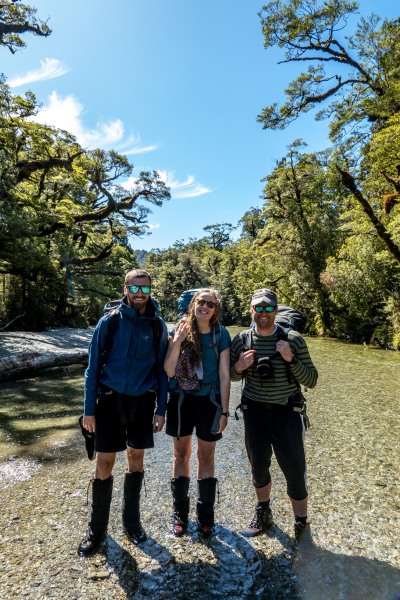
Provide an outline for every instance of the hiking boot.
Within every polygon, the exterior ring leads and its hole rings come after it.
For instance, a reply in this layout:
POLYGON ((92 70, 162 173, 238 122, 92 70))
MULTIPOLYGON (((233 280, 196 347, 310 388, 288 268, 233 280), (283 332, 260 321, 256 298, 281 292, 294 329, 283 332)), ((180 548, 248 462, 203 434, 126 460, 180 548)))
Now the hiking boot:
POLYGON ((196 509, 197 513, 198 532, 205 538, 210 537, 214 532, 214 508, 217 485, 217 478, 207 478, 198 480, 198 497, 196 509))
POLYGON ((261 534, 266 532, 273 524, 272 512, 270 508, 266 508, 257 504, 255 514, 251 522, 247 528, 240 533, 245 537, 254 537, 261 534))
POLYGON ((96 553, 106 536, 95 536, 89 527, 86 532, 85 535, 81 541, 78 548, 78 556, 88 556, 92 554, 96 553))
POLYGON ((105 480, 101 480, 97 478, 93 480, 92 495, 92 508, 91 517, 88 528, 84 537, 80 543, 78 549, 79 556, 87 556, 96 552, 106 536, 109 518, 113 484, 113 476, 105 480))
POLYGON ((147 535, 141 525, 136 529, 128 529, 125 525, 124 527, 124 531, 129 540, 134 544, 137 545, 146 541, 147 539, 147 535))
POLYGON ((123 503, 122 508, 122 518, 124 531, 130 541, 136 545, 143 542, 148 538, 142 526, 140 520, 140 493, 144 476, 144 472, 129 472, 125 474, 123 503))
POLYGON ((308 522, 307 523, 303 523, 299 521, 295 521, 294 530, 294 535, 296 543, 301 543, 299 542, 303 539, 307 532, 309 532, 310 526, 308 522))
POLYGON ((171 520, 171 524, 170 533, 176 537, 180 537, 184 535, 186 533, 188 526, 188 520, 184 521, 180 518, 178 513, 174 513, 172 516, 171 520))
POLYGON ((190 478, 183 476, 171 479, 171 489, 173 497, 173 504, 174 512, 171 519, 171 526, 170 533, 176 537, 180 537, 187 531, 188 523, 188 517, 190 505, 190 500, 188 495, 190 480, 190 478))
POLYGON ((199 522, 198 525, 197 529, 199 533, 203 538, 207 538, 211 537, 214 533, 214 526, 207 525, 203 525, 199 522))

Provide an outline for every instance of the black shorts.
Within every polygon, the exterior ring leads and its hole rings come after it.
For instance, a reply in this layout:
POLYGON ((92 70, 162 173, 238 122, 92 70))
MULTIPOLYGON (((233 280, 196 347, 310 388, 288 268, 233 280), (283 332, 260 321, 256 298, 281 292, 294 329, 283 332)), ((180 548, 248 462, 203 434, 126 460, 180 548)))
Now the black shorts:
POLYGON ((253 484, 257 488, 265 487, 271 481, 270 470, 272 451, 274 452, 278 463, 285 477, 287 484, 287 492, 290 498, 301 501, 307 497, 306 474, 306 464, 304 448, 304 435, 305 429, 302 415, 285 406, 279 405, 268 405, 264 403, 247 400, 243 398, 241 403, 248 406, 243 411, 243 416, 245 428, 245 441, 247 453, 252 469, 253 484))
MULTIPOLYGON (((213 434, 211 431, 216 414, 217 408, 211 401, 209 395, 197 395, 185 393, 183 401, 180 410, 180 430, 179 437, 192 435, 194 430, 196 430, 196 436, 203 441, 217 441, 222 438, 222 434, 213 434)), ((178 410, 179 394, 173 392, 169 397, 167 408, 166 431, 167 435, 178 437, 178 410)), ((221 404, 220 396, 216 394, 216 401, 221 404)))
POLYGON ((153 422, 156 400, 156 392, 150 391, 140 396, 131 396, 120 394, 102 386, 99 391, 95 414, 96 424, 95 447, 97 452, 117 452, 126 450, 127 446, 138 449, 145 449, 154 447, 153 422), (127 417, 127 423, 123 425, 121 417, 121 406, 124 410, 124 413, 127 417))

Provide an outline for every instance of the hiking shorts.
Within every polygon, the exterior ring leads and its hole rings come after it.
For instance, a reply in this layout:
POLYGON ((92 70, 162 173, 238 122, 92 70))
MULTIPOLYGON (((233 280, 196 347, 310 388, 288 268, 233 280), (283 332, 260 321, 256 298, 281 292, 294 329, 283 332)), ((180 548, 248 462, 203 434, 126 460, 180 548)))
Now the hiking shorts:
MULTIPOLYGON (((180 410, 180 427, 179 438, 191 435, 196 431, 196 435, 200 440, 212 442, 222 439, 222 433, 216 434, 211 433, 212 426, 216 415, 217 407, 211 401, 209 395, 198 395, 185 393, 184 397, 180 410)), ((178 410, 179 393, 171 393, 168 400, 166 418, 166 434, 178 438, 179 416, 178 410)), ((221 400, 220 395, 216 395, 216 401, 221 405, 221 400)))
POLYGON ((126 450, 127 446, 138 449, 145 449, 154 447, 153 422, 156 400, 156 392, 150 391, 140 396, 131 396, 118 393, 104 386, 100 386, 95 413, 96 425, 95 446, 96 452, 118 452, 126 450), (126 422, 124 425, 121 416, 121 408, 126 416, 126 422))
POLYGON ((248 458, 251 464, 253 483, 256 488, 261 488, 270 483, 271 479, 270 471, 272 451, 275 455, 278 463, 286 479, 288 496, 294 500, 300 501, 306 498, 308 494, 306 483, 306 464, 304 448, 304 428, 302 415, 285 406, 253 401, 242 398, 242 404, 248 406, 243 411, 243 415, 245 430, 245 442, 248 458))

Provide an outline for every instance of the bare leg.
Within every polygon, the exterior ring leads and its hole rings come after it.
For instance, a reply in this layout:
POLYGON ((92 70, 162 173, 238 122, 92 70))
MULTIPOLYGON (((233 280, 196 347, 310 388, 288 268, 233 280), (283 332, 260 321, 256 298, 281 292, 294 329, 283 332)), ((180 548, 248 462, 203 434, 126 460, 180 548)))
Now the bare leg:
POLYGON ((307 503, 308 499, 306 496, 306 498, 300 501, 295 500, 291 498, 290 499, 294 515, 300 517, 306 517, 307 515, 307 503))
POLYGON ((178 440, 175 436, 173 439, 174 451, 173 468, 173 472, 172 476, 175 478, 180 477, 190 477, 190 460, 192 449, 192 436, 184 436, 178 440))
POLYGON ((214 478, 215 468, 215 461, 214 459, 216 442, 212 442, 204 441, 198 438, 197 456, 198 460, 197 477, 199 479, 205 479, 210 477, 214 478))
POLYGON ((111 453, 97 452, 97 459, 95 475, 96 479, 106 480, 111 476, 113 467, 115 462, 116 453, 111 453))
POLYGON ((265 502, 269 500, 271 491, 272 483, 270 482, 265 486, 261 488, 255 488, 255 492, 257 497, 258 502, 265 502))
POLYGON ((144 449, 138 449, 134 448, 127 446, 127 454, 128 472, 132 473, 133 472, 138 472, 142 473, 144 470, 144 449))

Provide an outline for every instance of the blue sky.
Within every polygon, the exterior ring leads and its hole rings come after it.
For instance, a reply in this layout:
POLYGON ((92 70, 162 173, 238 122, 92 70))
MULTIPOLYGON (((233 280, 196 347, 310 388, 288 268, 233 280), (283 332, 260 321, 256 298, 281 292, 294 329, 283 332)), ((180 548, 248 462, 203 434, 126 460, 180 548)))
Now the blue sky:
MULTIPOLYGON (((256 118, 264 106, 283 100, 283 90, 299 71, 296 65, 278 65, 283 53, 276 49, 264 49, 258 13, 263 4, 262 0, 114 0, 110 2, 103 0, 38 0, 28 3, 38 9, 38 17, 47 20, 54 33, 47 39, 26 35, 27 48, 13 56, 4 49, 0 49, 0 69, 6 76, 15 94, 31 89, 44 107, 38 119, 73 132, 84 147, 114 149, 128 155, 137 172, 144 169, 157 169, 171 187, 172 199, 149 215, 150 235, 131 240, 134 249, 166 248, 176 241, 202 237, 206 225, 227 222, 235 224, 251 206, 261 206, 262 178, 269 173, 294 139, 302 137, 313 151, 327 147, 328 123, 315 123, 310 113, 282 132, 264 131, 256 118)), ((360 0, 360 13, 366 16, 374 10, 383 17, 396 18, 400 13, 392 0, 381 0, 378 9, 372 0, 360 0)))

